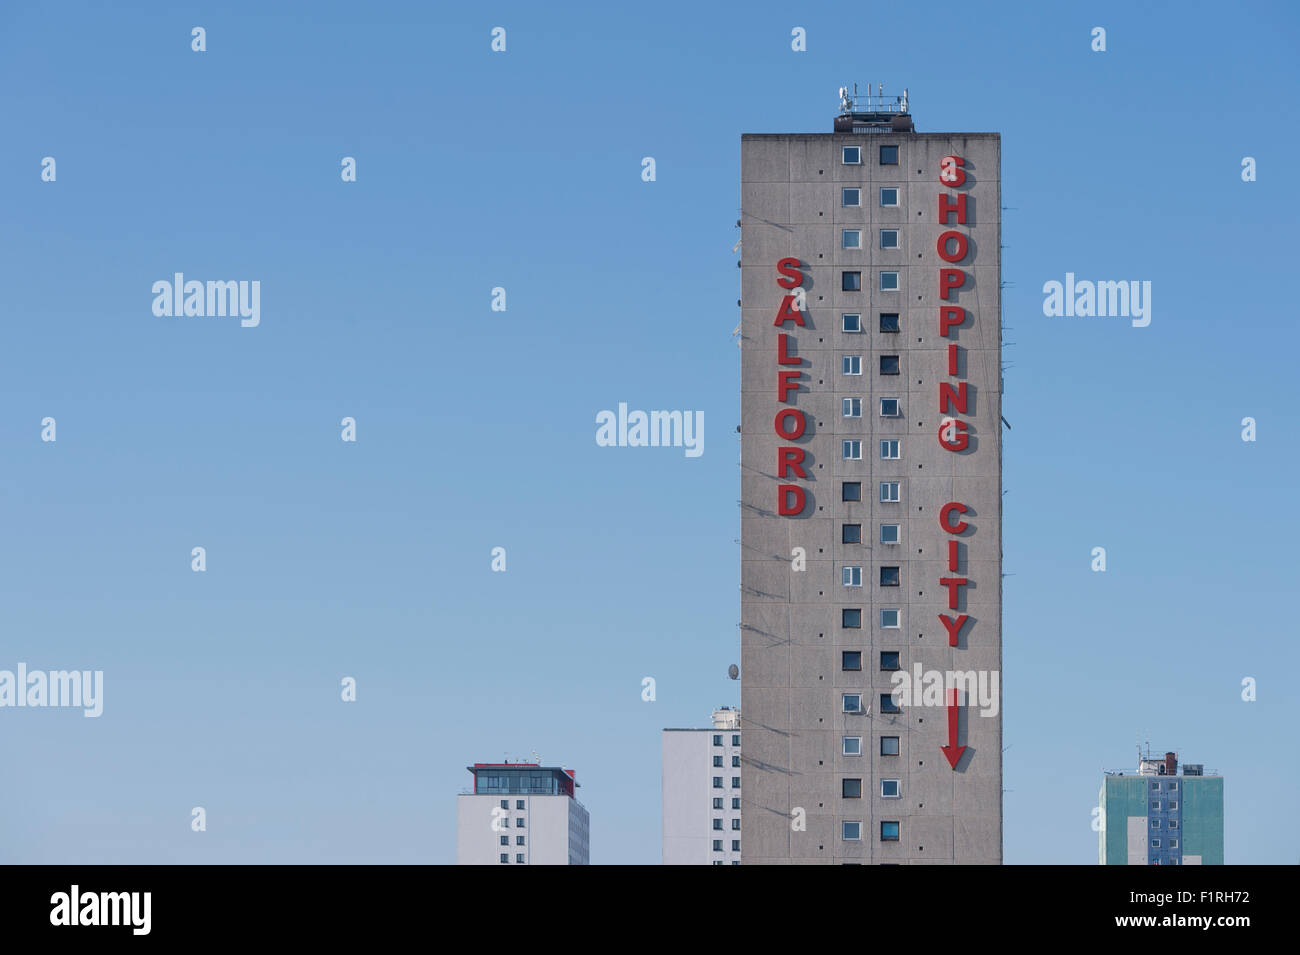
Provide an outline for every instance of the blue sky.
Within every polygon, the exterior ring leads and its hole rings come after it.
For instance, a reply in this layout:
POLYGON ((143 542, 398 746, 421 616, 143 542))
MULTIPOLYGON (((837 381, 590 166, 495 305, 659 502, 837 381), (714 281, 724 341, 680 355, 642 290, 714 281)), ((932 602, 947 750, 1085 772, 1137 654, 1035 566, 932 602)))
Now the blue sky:
POLYGON ((966 4, 947 21, 916 5, 543 5, 311 4, 309 16, 267 11, 264 4, 33 4, 0 11, 0 86, 6 130, 0 154, 0 442, 0 668, 103 669, 104 715, 93 721, 72 710, 0 709, 0 862, 454 862, 455 802, 470 763, 531 754, 574 769, 592 819, 593 863, 658 863, 661 727, 705 725, 712 707, 740 701, 726 667, 739 658, 737 266, 740 134, 829 131, 843 83, 906 85, 919 131, 999 131, 1003 138, 1005 362, 1005 857, 1008 862, 1096 863, 1091 814, 1103 769, 1132 767, 1138 737, 1226 775, 1227 862, 1297 862, 1300 773, 1289 749, 1297 715, 1294 547, 1284 520, 1300 457, 1287 431, 1293 379, 1288 160, 1296 154, 1297 13, 1286 4, 966 4), (1042 284, 1065 276, 1152 281, 1153 322, 1044 317, 1042 284), (191 278, 260 280, 262 322, 153 316, 151 285, 179 271, 191 278), (703 411, 706 453, 596 446, 595 414, 618 406, 703 411), (357 703, 339 701, 341 677, 357 678, 357 703), (341 157, 356 157, 358 182, 340 181, 341 157), (208 810, 207 832, 190 832, 192 806, 208 810), (507 28, 507 52, 489 51, 492 27, 507 28), (192 547, 206 547, 208 571, 190 572, 192 547), (207 52, 190 51, 191 27, 207 29, 207 52), (1107 548, 1107 572, 1090 571, 1092 547, 1107 548), (1242 678, 1258 679, 1257 702, 1240 701, 1242 678), (656 157, 657 182, 641 181, 641 157, 656 157), (342 417, 357 419, 357 442, 340 441, 342 417), (507 572, 489 570, 494 546, 507 548, 507 572), (807 29, 808 52, 790 51, 794 26, 807 29), (1107 29, 1107 52, 1091 52, 1092 27, 1107 29), (39 440, 43 417, 57 419, 57 442, 39 440), (1241 181, 1244 156, 1258 160, 1258 182, 1241 181), (1240 440, 1244 416, 1258 420, 1258 441, 1240 440), (507 311, 489 309, 495 286, 507 288, 507 311), (57 181, 40 181, 44 156, 56 158, 57 181), (657 679, 657 701, 641 700, 642 677, 657 679))

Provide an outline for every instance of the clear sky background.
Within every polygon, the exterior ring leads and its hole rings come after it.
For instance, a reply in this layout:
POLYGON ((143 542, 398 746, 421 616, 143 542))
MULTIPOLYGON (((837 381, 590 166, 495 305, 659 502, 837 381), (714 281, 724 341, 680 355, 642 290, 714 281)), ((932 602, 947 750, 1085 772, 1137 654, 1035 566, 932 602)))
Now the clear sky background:
POLYGON ((706 725, 712 707, 740 702, 726 667, 739 659, 737 254, 741 133, 830 131, 841 84, 907 86, 919 131, 998 131, 1003 135, 1005 383, 1005 861, 1096 864, 1091 817, 1104 768, 1133 768, 1138 738, 1225 774, 1228 863, 1300 861, 1296 588, 1294 160, 1299 16, 1291 4, 962 3, 943 16, 926 4, 303 4, 295 15, 262 4, 5 4, 0 27, 0 669, 103 669, 104 711, 0 709, 0 862, 454 862, 456 794, 470 783, 469 763, 530 756, 577 770, 596 864, 660 861, 660 729, 706 725), (151 285, 180 271, 190 278, 261 281, 261 323, 153 316, 151 285), (596 446, 594 416, 618 406, 703 411, 706 453, 596 446), (1153 282, 1152 321, 1044 317, 1042 284, 1065 276, 1153 282), (356 157, 358 182, 340 181, 341 157, 356 157), (207 573, 190 571, 192 547, 207 548, 207 573), (507 53, 489 51, 494 26, 507 28, 507 53), (191 52, 191 27, 207 29, 207 53, 191 52), (340 701, 342 677, 357 679, 358 702, 340 701), (39 440, 43 417, 57 418, 57 443, 39 440), (357 419, 357 443, 340 441, 342 417, 357 419), (492 287, 507 288, 507 312, 489 309, 492 287), (1092 547, 1107 548, 1107 572, 1090 570, 1092 547), (793 27, 807 29, 807 53, 790 51, 793 27), (207 832, 190 831, 193 806, 207 809, 207 832), (1107 29, 1107 52, 1091 52, 1092 27, 1107 29), (507 548, 507 572, 490 571, 494 546, 507 548), (1258 182, 1241 181, 1244 156, 1258 160, 1258 182), (1244 416, 1258 420, 1258 441, 1241 441, 1244 416), (57 159, 57 182, 40 180, 44 156, 57 159), (641 181, 643 156, 656 158, 657 182, 641 181), (1240 700, 1244 677, 1258 680, 1257 702, 1240 700), (655 703, 641 700, 642 677, 658 681, 655 703))

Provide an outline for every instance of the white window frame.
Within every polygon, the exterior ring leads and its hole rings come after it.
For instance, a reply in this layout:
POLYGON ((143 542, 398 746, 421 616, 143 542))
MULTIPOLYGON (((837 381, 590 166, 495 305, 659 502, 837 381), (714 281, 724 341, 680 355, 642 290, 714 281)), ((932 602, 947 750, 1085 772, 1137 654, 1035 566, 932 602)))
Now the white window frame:
POLYGON ((897 779, 881 779, 881 798, 901 798, 901 780, 897 779), (887 783, 893 783, 895 791, 891 794, 886 792, 885 789, 887 783))
POLYGON ((1155 848, 1157 849, 1161 848, 1161 839, 1156 838, 1151 839, 1149 844, 1151 848, 1155 848))
POLYGON ((862 399, 859 397, 850 397, 842 397, 842 417, 847 418, 861 418, 861 405, 862 399))
POLYGON ((862 460, 861 440, 855 439, 846 439, 842 441, 842 460, 862 460))
POLYGON ((850 587, 862 587, 861 576, 862 568, 859 566, 847 565, 842 568, 842 580, 843 586, 850 587))
POLYGON ((879 542, 883 545, 897 545, 901 543, 901 525, 894 523, 882 523, 880 526, 880 538, 879 542), (892 528, 894 532, 894 540, 889 540, 885 538, 885 532, 886 528, 892 528))
POLYGON ((889 208, 899 207, 901 202, 901 189, 898 187, 880 187, 880 207, 889 208), (895 201, 891 203, 885 202, 885 194, 888 190, 893 192, 895 201))
POLYGON ((880 608, 880 625, 882 629, 901 629, 901 609, 895 608, 880 608), (886 623, 886 619, 885 615, 891 613, 895 615, 893 624, 886 623))
POLYGON ((842 313, 842 331, 846 333, 862 333, 861 313, 842 313), (850 319, 856 320, 857 328, 850 328, 850 319))
POLYGON ((1180 828, 1178 819, 1169 819, 1168 821, 1167 828, 1171 830, 1175 830, 1180 828))
POLYGON ((880 229, 880 249, 885 250, 897 250, 901 248, 900 238, 898 229, 880 229), (893 245, 885 245, 885 235, 892 235, 894 240, 893 245))
POLYGON ((895 292, 900 291, 900 285, 899 272, 895 271, 881 271, 879 274, 879 290, 882 292, 895 292), (892 276, 894 285, 891 287, 886 287, 886 277, 892 276))
POLYGON ((842 700, 841 705, 842 707, 841 712, 846 713, 862 713, 862 705, 861 700, 862 694, 841 694, 842 700), (847 709, 849 697, 857 698, 857 707, 853 709, 847 709))
POLYGON ((862 160, 861 156, 862 150, 862 145, 842 145, 842 151, 841 156, 843 165, 862 165, 862 160), (852 160, 849 159, 850 151, 853 151, 857 158, 852 160))
POLYGON ((880 482, 880 503, 901 503, 901 482, 895 481, 893 482, 880 482), (892 496, 886 496, 888 492, 892 496))
POLYGON ((861 367, 861 355, 844 355, 842 358, 842 374, 846 376, 859 376, 862 374, 861 367), (855 368, 857 370, 848 370, 855 368))
POLYGON ((857 229, 854 230, 842 229, 842 249, 858 250, 862 249, 861 234, 861 230, 857 229), (856 244, 849 244, 849 235, 856 236, 856 244))
POLYGON ((862 824, 860 820, 842 820, 842 841, 862 841, 862 824), (857 836, 852 836, 847 835, 847 827, 852 825, 857 827, 857 836))
POLYGON ((862 756, 862 736, 846 736, 842 738, 842 755, 850 757, 858 757, 862 756), (857 748, 857 752, 850 752, 848 748, 850 741, 856 741, 857 748))
POLYGON ((841 194, 842 208, 861 208, 861 187, 842 187, 841 194), (857 193, 858 202, 854 203, 849 203, 845 201, 845 192, 852 191, 857 193))
POLYGON ((897 439, 882 439, 880 442, 880 456, 882 460, 897 460, 901 459, 901 442, 897 439))
POLYGON ((894 397, 882 397, 880 400, 880 416, 888 418, 899 417, 903 417, 901 399, 894 397), (897 413, 893 414, 886 414, 884 402, 891 401, 896 402, 897 413))

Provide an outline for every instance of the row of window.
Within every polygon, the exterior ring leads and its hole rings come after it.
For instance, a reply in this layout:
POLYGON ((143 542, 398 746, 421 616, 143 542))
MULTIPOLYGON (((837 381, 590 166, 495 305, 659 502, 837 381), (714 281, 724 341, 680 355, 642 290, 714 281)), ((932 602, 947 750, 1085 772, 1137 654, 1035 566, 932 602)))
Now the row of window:
MULTIPOLYGON (((1165 788, 1171 791, 1175 791, 1178 789, 1178 785, 1177 781, 1171 781, 1165 784, 1165 788)), ((1157 791, 1161 788, 1161 784, 1158 780, 1151 782, 1150 789, 1153 791, 1157 791)))
MULTIPOLYGON (((1179 829, 1179 820, 1175 819, 1169 819, 1167 822, 1167 829, 1179 829)), ((1151 828, 1156 829, 1161 828, 1161 819, 1151 819, 1151 828)))
MULTIPOLYGON (((1165 808, 1169 811, 1177 811, 1179 806, 1178 802, 1175 800, 1170 800, 1165 808)), ((1157 800, 1152 802, 1150 807, 1152 811, 1160 811, 1162 807, 1161 802, 1157 800)))
MULTIPOLYGON (((713 802, 712 808, 715 810, 722 810, 724 807, 724 799, 721 797, 715 797, 712 802, 713 802)), ((740 797, 733 797, 731 801, 731 808, 738 811, 741 807, 741 802, 740 797)))
MULTIPOLYGON (((741 788, 741 777, 731 777, 731 788, 736 789, 741 788)), ((713 777, 713 788, 723 788, 723 777, 713 777)))
MULTIPOLYGON (((504 800, 500 800, 500 808, 507 810, 510 810, 510 800, 502 799, 504 800)), ((526 802, 523 800, 515 800, 517 810, 524 810, 526 807, 526 802)))
MULTIPOLYGON (((842 651, 842 669, 846 671, 862 671, 862 651, 852 650, 854 651, 842 651)), ((881 651, 880 656, 880 671, 896 671, 900 669, 900 651, 881 651)))
MULTIPOLYGON (((849 756, 862 756, 862 736, 843 736, 842 741, 842 755, 849 756)), ((880 756, 899 756, 899 737, 887 736, 880 738, 880 756)))
MULTIPOLYGON (((882 229, 878 232, 881 250, 897 250, 901 248, 899 239, 900 229, 882 229)), ((842 249, 862 249, 862 229, 842 229, 842 249)))
MULTIPOLYGON (((842 585, 848 587, 862 587, 862 568, 858 566, 844 566, 842 570, 842 585)), ((881 586, 900 586, 900 568, 895 566, 882 566, 880 569, 879 582, 881 586)), ((720 765, 716 760, 714 765, 720 765)), ((739 765, 738 761, 732 765, 739 765)), ((861 526, 859 525, 845 525, 849 526, 861 526)))
MULTIPOLYGON (((899 503, 901 499, 901 482, 879 482, 879 499, 881 503, 899 503)), ((861 482, 843 482, 842 489, 842 501, 861 502, 861 482), (848 497, 843 495, 856 493, 857 497, 848 497)), ((843 543, 861 543, 860 524, 844 524, 843 543)), ((857 457, 853 458, 846 454, 845 460, 861 459, 860 441, 857 441, 858 447, 845 449, 857 452, 857 457)), ((882 527, 890 527, 896 529, 899 525, 882 525, 882 527)), ((897 540, 890 541, 882 540, 883 543, 896 543, 897 540)), ((845 441, 846 446, 855 442, 845 441)))
MULTIPOLYGON (((713 840, 712 845, 713 851, 718 852, 723 852, 723 840, 713 840)), ((731 845, 731 851, 740 851, 740 840, 732 840, 731 845)))
MULTIPOLYGON (((899 313, 885 312, 879 314, 879 332, 900 332, 899 313)), ((842 331, 856 333, 862 332, 861 313, 842 313, 842 331)))
MULTIPOLYGON (((883 292, 900 291, 900 284, 899 271, 880 271, 879 276, 879 283, 878 290, 883 292)), ((842 284, 842 291, 862 291, 862 280, 861 271, 853 270, 847 270, 841 272, 842 284)))
MULTIPOLYGON (((899 165, 899 145, 889 145, 881 144, 879 148, 879 165, 899 165)), ((842 150, 842 164, 849 165, 858 165, 862 163, 862 145, 843 145, 842 150)))
MULTIPOLYGON (((842 838, 847 841, 861 841, 861 821, 844 820, 842 824, 842 838)), ((881 821, 880 826, 880 841, 898 841, 900 823, 896 821, 881 821)))
MULTIPOLYGON (((842 783, 842 798, 862 798, 862 778, 843 778, 842 783)), ((901 797, 900 780, 896 779, 881 779, 881 798, 897 798, 901 797)))
MULTIPOLYGON (((524 853, 516 854, 515 862, 518 864, 526 864, 525 855, 524 853)), ((507 864, 510 862, 508 853, 501 853, 499 859, 500 863, 507 864)))
MULTIPOLYGON (((1152 838, 1149 844, 1151 848, 1161 848, 1161 839, 1157 838, 1152 838)), ((1179 839, 1170 839, 1169 842, 1168 848, 1174 849, 1179 847, 1179 839)))
MULTIPOLYGON (((880 187, 879 192, 880 206, 885 208, 900 207, 900 189, 896 187, 880 187)), ((843 187, 842 192, 842 207, 847 208, 861 207, 862 203, 861 198, 862 189, 858 187, 843 187)))
MULTIPOLYGON (((899 375, 901 371, 901 360, 899 355, 883 354, 879 356, 879 374, 884 375, 899 375)), ((847 376, 856 376, 862 374, 862 358, 858 355, 843 355, 842 360, 842 373, 847 376)))
MULTIPOLYGON (((716 767, 722 767, 724 756, 718 755, 713 757, 713 765, 716 767)), ((733 755, 731 763, 732 767, 740 767, 740 755, 733 755)))
MULTIPOLYGON (((862 610, 858 608, 842 608, 842 627, 848 629, 862 629, 862 610)), ((882 608, 881 613, 881 627, 888 629, 899 628, 898 608, 882 608)))
MULTIPOLYGON (((842 694, 842 713, 862 713, 862 695, 855 693, 842 694)), ((891 694, 887 693, 879 696, 880 713, 897 714, 902 712, 891 694)))
MULTIPOLYGON (((508 846, 510 843, 508 835, 503 835, 498 838, 501 846, 508 846)), ((521 846, 525 846, 525 836, 519 834, 516 838, 516 845, 521 846)))
MULTIPOLYGON (((898 544, 900 540, 900 524, 880 524, 880 544, 898 544)), ((842 543, 862 543, 861 524, 842 524, 842 543)), ((855 572, 844 576, 844 586, 860 586, 861 582, 860 575, 861 567, 851 569, 855 572)), ((860 497, 845 500, 861 500, 860 497)))
MULTIPOLYGON (((724 819, 714 817, 713 822, 713 830, 721 830, 725 827, 723 825, 724 819)), ((733 818, 731 821, 731 829, 738 831, 741 829, 740 818, 733 818)))
MULTIPOLYGON (((881 418, 890 418, 903 417, 901 406, 901 399, 894 397, 881 397, 879 401, 879 413, 881 418)), ((861 417, 862 413, 861 397, 847 397, 842 400, 842 416, 847 418, 856 417, 861 417)), ((844 375, 860 375, 860 358, 856 356, 844 356, 844 375), (846 370, 852 368, 858 370, 846 370)), ((861 457, 860 451, 857 457, 861 457)))
MULTIPOLYGON (((713 746, 722 746, 723 742, 724 734, 713 734, 713 746)), ((731 739, 731 746, 740 746, 740 734, 732 734, 731 739)))

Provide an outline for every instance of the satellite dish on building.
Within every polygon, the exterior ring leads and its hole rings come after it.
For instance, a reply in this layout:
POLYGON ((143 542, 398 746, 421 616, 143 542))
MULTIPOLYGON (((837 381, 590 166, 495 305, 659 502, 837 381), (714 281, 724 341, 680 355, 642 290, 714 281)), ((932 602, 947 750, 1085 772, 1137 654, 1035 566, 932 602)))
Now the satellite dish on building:
POLYGON ((730 679, 735 680, 739 678, 739 667, 735 664, 731 664, 728 669, 728 675, 730 679))

